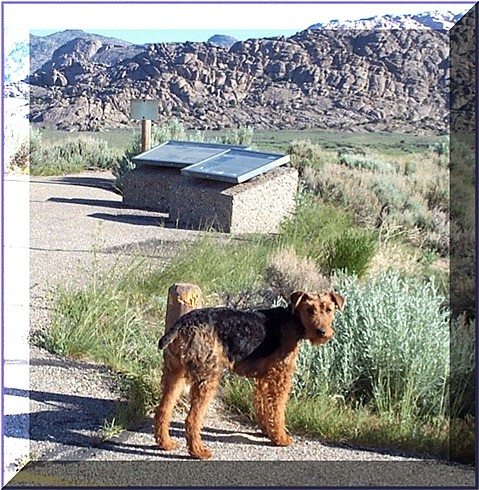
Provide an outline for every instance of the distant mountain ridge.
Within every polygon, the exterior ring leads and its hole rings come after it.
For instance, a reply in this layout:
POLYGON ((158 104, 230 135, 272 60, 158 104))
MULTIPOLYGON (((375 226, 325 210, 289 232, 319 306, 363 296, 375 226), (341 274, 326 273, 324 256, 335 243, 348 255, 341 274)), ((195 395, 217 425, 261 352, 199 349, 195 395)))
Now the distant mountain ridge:
POLYGON ((213 44, 220 46, 222 46, 229 49, 231 46, 237 42, 237 39, 231 36, 219 34, 215 34, 209 38, 207 42, 213 44))
POLYGON ((31 69, 32 73, 41 68, 43 64, 51 60, 56 50, 76 39, 91 40, 96 40, 105 45, 110 45, 120 47, 129 47, 134 45, 130 42, 119 39, 93 34, 80 30, 73 30, 71 29, 51 34, 47 36, 40 36, 30 35, 30 47, 31 69))
POLYGON ((234 127, 245 123, 260 128, 327 128, 357 131, 443 132, 447 129, 449 60, 448 34, 442 27, 457 17, 428 13, 414 16, 387 16, 359 21, 340 23, 314 24, 308 29, 293 36, 238 41, 227 36, 217 35, 204 42, 133 44, 126 41, 73 30, 69 30, 43 37, 32 36, 30 49, 32 72, 29 78, 31 119, 34 125, 68 130, 97 130, 130 125, 129 105, 132 98, 154 98, 159 100, 160 121, 176 117, 193 129, 234 127), (404 27, 420 20, 422 27, 411 29, 404 27), (358 27, 365 24, 377 26, 369 29, 358 27))

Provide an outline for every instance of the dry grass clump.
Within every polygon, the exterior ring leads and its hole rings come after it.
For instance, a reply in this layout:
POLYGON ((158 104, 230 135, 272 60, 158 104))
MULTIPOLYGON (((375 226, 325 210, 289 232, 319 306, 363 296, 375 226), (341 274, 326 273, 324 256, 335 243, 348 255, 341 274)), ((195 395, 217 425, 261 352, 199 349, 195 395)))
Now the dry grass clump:
POLYGON ((393 241, 383 241, 379 244, 377 252, 372 261, 368 271, 370 276, 376 276, 385 270, 389 269, 393 263, 394 265, 394 269, 401 273, 413 276, 417 273, 418 266, 421 259, 421 254, 418 248, 407 248, 393 241))
POLYGON ((270 288, 279 296, 287 300, 293 291, 302 290, 321 293, 331 290, 332 285, 330 279, 323 276, 318 270, 315 261, 312 259, 298 256, 294 250, 288 249, 282 249, 272 256, 265 272, 265 281, 270 288))
POLYGON ((376 227, 382 215, 383 204, 373 188, 376 177, 375 172, 338 165, 329 164, 325 165, 320 173, 312 171, 305 172, 304 180, 306 188, 319 196, 323 201, 337 205, 351 213, 355 223, 362 226, 369 227, 376 227))

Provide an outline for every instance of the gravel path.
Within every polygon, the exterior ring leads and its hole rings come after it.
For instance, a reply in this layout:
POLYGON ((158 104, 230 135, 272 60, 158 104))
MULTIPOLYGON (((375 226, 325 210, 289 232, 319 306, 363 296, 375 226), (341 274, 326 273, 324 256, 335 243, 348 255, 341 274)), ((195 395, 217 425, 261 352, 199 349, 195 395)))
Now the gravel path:
MULTIPOLYGON (((293 445, 286 448, 274 447, 252 426, 227 413, 217 400, 210 408, 205 421, 204 440, 214 453, 212 461, 199 464, 189 459, 184 442, 184 412, 177 410, 171 432, 180 440, 179 450, 166 453, 155 449, 151 419, 109 441, 102 441, 102 425, 114 415, 115 405, 122 402, 112 373, 102 366, 56 356, 31 346, 29 383, 19 382, 12 369, 5 392, 11 400, 30 400, 27 412, 17 409, 7 414, 6 429, 12 441, 29 441, 29 455, 10 456, 8 479, 29 460, 43 463, 30 463, 11 481, 9 485, 89 485, 93 481, 115 486, 130 485, 154 485, 191 486, 202 482, 212 486, 238 484, 292 486, 331 485, 347 475, 351 485, 362 481, 384 487, 385 481, 400 482, 409 474, 405 485, 436 483, 432 486, 473 484, 474 474, 471 469, 384 453, 327 445, 316 439, 297 436, 293 445), (387 463, 398 463, 398 478, 383 466, 371 467, 387 463), (251 461, 264 463, 265 472, 260 475, 249 466, 251 461), (77 462, 75 466, 54 465, 64 461, 77 462), (236 461, 235 470, 225 462, 236 461), (347 465, 339 468, 333 465, 340 461, 347 465), (366 464, 362 470, 358 469, 360 464, 366 464)), ((58 178, 32 178, 30 182, 30 331, 35 333, 48 327, 48 293, 55 284, 81 285, 91 277, 93 262, 102 270, 109 270, 113 264, 129 263, 132 254, 139 253, 149 256, 152 267, 167 260, 178 247, 198 238, 202 233, 171 228, 165 215, 124 208, 120 196, 111 191, 112 176, 107 173, 86 173, 81 175, 58 178)), ((17 179, 6 179, 6 188, 13 190, 18 183, 17 179)), ((11 361, 23 366, 26 362, 19 353, 19 361, 11 361)), ((12 243, 12 250, 19 244, 12 243)))

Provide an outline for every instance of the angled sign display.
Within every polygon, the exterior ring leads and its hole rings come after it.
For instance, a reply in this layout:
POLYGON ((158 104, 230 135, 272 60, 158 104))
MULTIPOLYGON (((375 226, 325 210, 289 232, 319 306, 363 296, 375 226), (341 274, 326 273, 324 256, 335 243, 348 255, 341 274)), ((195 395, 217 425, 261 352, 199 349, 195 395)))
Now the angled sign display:
POLYGON ((183 168, 183 167, 201 162, 213 157, 223 154, 233 148, 239 148, 244 149, 248 147, 245 147, 219 144, 176 141, 172 140, 159 145, 133 158, 133 162, 137 165, 145 164, 159 166, 163 166, 183 168))
POLYGON ((222 144, 175 141, 169 141, 153 148, 133 158, 133 162, 138 166, 148 165, 179 168, 183 175, 222 181, 236 184, 244 182, 252 178, 289 162, 291 158, 287 155, 254 151, 245 146, 226 145, 222 144))
POLYGON ((284 164, 288 163, 290 159, 289 155, 283 155, 245 150, 232 149, 227 152, 216 156, 207 160, 184 168, 180 171, 185 175, 223 181, 233 183, 241 183, 284 164))

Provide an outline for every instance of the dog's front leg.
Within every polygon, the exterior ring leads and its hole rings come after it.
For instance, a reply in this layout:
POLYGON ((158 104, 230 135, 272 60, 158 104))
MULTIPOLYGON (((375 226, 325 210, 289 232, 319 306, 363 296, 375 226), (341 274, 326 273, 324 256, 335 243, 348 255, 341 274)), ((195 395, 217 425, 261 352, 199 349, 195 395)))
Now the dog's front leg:
POLYGON ((268 429, 268 435, 272 442, 280 446, 289 446, 292 442, 292 437, 286 432, 285 423, 285 417, 286 405, 289 398, 293 373, 283 369, 279 365, 274 367, 269 374, 268 379, 268 403, 271 411, 268 429))
POLYGON ((266 376, 262 376, 260 377, 256 377, 254 386, 253 399, 257 422, 260 429, 265 435, 269 436, 268 428, 269 422, 269 415, 271 412, 268 402, 268 385, 266 376))
POLYGON ((285 426, 285 417, 286 405, 289 398, 294 370, 295 366, 296 352, 293 352, 284 359, 270 367, 264 376, 256 378, 255 385, 254 399, 258 422, 261 429, 271 440, 274 443, 281 446, 289 446, 292 442, 292 438, 287 432, 285 426))

